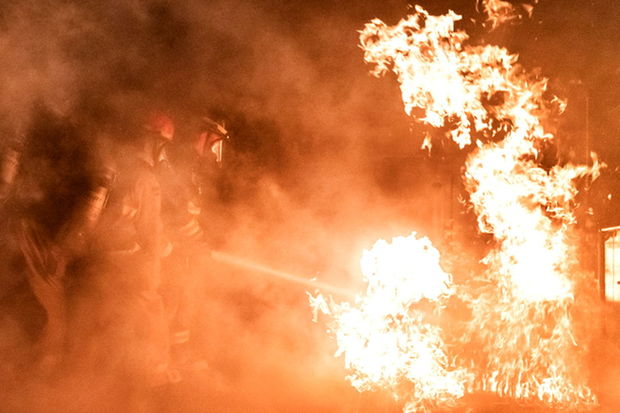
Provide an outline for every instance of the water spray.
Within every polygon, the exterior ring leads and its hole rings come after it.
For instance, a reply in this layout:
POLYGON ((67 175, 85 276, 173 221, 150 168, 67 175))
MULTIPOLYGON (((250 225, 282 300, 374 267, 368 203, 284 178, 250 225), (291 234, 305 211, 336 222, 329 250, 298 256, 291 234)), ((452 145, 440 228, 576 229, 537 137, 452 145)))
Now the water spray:
POLYGON ((265 265, 248 260, 234 255, 219 251, 211 251, 211 257, 216 261, 241 268, 282 279, 290 282, 337 295, 347 297, 353 297, 356 295, 350 290, 335 286, 302 276, 272 268, 265 265))

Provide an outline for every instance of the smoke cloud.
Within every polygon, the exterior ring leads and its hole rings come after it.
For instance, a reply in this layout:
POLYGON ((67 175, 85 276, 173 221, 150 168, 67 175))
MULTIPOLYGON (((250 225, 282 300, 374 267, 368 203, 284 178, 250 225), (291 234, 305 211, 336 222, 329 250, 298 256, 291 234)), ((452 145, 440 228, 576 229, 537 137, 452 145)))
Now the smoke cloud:
MULTIPOLYGON (((431 153, 420 150, 425 131, 404 114, 396 81, 370 77, 358 46, 358 30, 374 16, 393 23, 408 11, 406 1, 291 2, 235 0, 108 0, 5 0, 0 6, 0 145, 6 148, 25 138, 31 163, 21 166, 41 186, 21 189, 40 205, 36 215, 54 231, 70 218, 72 208, 94 177, 97 162, 118 147, 133 143, 145 116, 154 110, 167 112, 176 121, 178 144, 189 141, 202 115, 224 119, 231 136, 225 162, 215 182, 205 225, 211 248, 277 269, 356 291, 360 286, 358 263, 363 248, 370 248, 376 239, 417 232, 458 253, 464 277, 482 256, 487 238, 475 232, 474 218, 462 203, 461 168, 465 155, 436 135, 431 153)), ((70 348, 67 362, 51 377, 38 375, 33 358, 46 315, 30 291, 18 252, 7 247, 2 253, 2 282, 0 303, 0 404, 6 412, 127 411, 237 412, 258 411, 356 412, 394 409, 394 404, 385 393, 358 394, 346 384, 341 361, 332 356, 337 347, 324 332, 325 325, 312 323, 305 287, 209 259, 208 251, 195 274, 200 291, 194 327, 196 350, 210 368, 164 390, 135 394, 140 383, 119 383, 118 370, 97 370, 96 357, 122 345, 85 328, 79 316, 67 335, 87 335, 94 347, 70 348)), ((562 36, 585 18, 566 13, 584 2, 568 1, 559 6, 539 4, 530 23, 509 33, 498 31, 485 40, 510 41, 526 60, 567 81, 577 77, 591 90, 592 134, 612 138, 603 126, 612 124, 618 100, 594 91, 606 79, 617 78, 618 70, 606 69, 596 77, 586 70, 590 61, 566 61, 562 36), (550 18, 561 32, 542 29, 550 18)), ((444 12, 448 7, 475 18, 474 1, 420 2, 432 12, 444 12)), ((97 295, 76 283, 72 303, 96 303, 97 295)), ((593 35, 586 23, 580 30, 586 40, 577 49, 584 52, 607 28, 593 35)), ((572 137, 563 151, 582 151, 576 127, 566 127, 572 137)), ((595 61, 617 68, 618 62, 600 52, 595 61)), ((620 149, 613 145, 609 157, 620 155, 620 149)), ((573 112, 572 118, 578 124, 581 113, 573 112)), ((592 6, 590 15, 597 15, 600 9, 592 6)), ((578 101, 581 92, 569 89, 578 101)), ((604 50, 614 50, 608 40, 604 50)), ((593 140, 593 150, 603 146, 593 140)))

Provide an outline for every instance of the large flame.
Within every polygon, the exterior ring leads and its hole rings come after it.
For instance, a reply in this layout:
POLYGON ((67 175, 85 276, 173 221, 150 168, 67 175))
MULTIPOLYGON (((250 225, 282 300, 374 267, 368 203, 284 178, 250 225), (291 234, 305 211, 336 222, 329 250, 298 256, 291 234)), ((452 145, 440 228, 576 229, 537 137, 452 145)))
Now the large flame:
POLYGON ((439 253, 427 238, 418 238, 415 233, 407 237, 395 237, 390 244, 380 239, 370 251, 365 251, 361 260, 361 268, 367 287, 366 295, 357 297, 355 304, 327 302, 322 294, 311 298, 311 304, 315 309, 331 315, 334 319, 332 329, 335 333, 339 348, 338 355, 344 355, 346 367, 352 372, 348 377, 354 387, 361 391, 387 387, 398 397, 404 382, 411 388, 406 410, 414 411, 429 405, 449 405, 464 395, 467 372, 450 364, 446 351, 440 327, 433 321, 441 311, 448 297, 454 293, 451 275, 443 271, 439 263, 439 253))
MULTIPOLYGON (((447 128, 449 137, 462 148, 473 147, 466 164, 464 179, 481 232, 492 234, 496 243, 483 262, 487 266, 480 283, 459 286, 460 298, 469 303, 473 315, 465 334, 455 340, 478 349, 477 354, 449 354, 443 346, 441 328, 417 311, 416 303, 423 299, 440 307, 455 290, 438 288, 450 285, 448 276, 439 269, 437 251, 428 246, 423 253, 418 246, 426 241, 409 238, 407 242, 397 238, 389 249, 383 241, 373 248, 372 270, 368 273, 368 254, 362 260, 362 269, 369 284, 368 292, 353 305, 329 303, 321 295, 313 299, 313 305, 334 316, 334 331, 355 387, 364 390, 378 384, 396 389, 396 380, 408 379, 413 389, 407 410, 417 409, 430 402, 440 404, 457 399, 467 391, 486 391, 512 398, 554 406, 583 408, 597 403, 586 383, 581 357, 584 347, 577 342, 572 318, 575 290, 574 204, 577 191, 575 179, 586 176, 597 177, 601 166, 594 157, 593 166, 559 165, 546 169, 541 166, 541 149, 556 138, 544 127, 549 115, 562 113, 566 104, 547 92, 547 79, 528 72, 517 63, 519 57, 498 46, 470 46, 467 33, 454 28, 461 17, 453 12, 434 17, 417 5, 414 13, 391 27, 376 18, 366 25, 360 36, 365 60, 373 66, 372 72, 376 77, 392 71, 398 78, 406 113, 431 126, 447 128), (409 260, 400 258, 401 248, 409 248, 409 260), (457 364, 447 363, 454 355, 457 364)), ((483 0, 484 9, 494 27, 514 14, 511 5, 503 1, 483 0)))

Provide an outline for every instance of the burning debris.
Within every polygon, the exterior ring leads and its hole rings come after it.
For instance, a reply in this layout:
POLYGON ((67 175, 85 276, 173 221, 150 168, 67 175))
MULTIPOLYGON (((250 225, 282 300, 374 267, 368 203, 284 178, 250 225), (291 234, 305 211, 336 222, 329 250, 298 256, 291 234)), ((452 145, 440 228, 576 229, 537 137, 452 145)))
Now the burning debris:
MULTIPOLYGON (((468 45, 469 35, 454 27, 462 17, 451 11, 441 16, 433 16, 417 5, 414 13, 392 27, 375 18, 359 34, 365 61, 372 65, 372 74, 378 77, 392 71, 398 79, 406 112, 424 124, 449 130, 446 135, 462 149, 470 149, 464 172, 464 181, 480 232, 493 235, 494 246, 482 262, 487 269, 473 282, 452 286, 438 265, 438 253, 423 239, 410 238, 409 245, 397 237, 389 249, 383 240, 362 258, 362 270, 369 289, 353 303, 327 303, 320 295, 311 300, 312 305, 333 317, 331 328, 351 373, 348 378, 359 391, 377 386, 392 389, 397 397, 409 397, 404 411, 416 411, 428 406, 448 407, 466 393, 484 391, 528 403, 541 403, 547 406, 584 409, 596 404, 596 398, 588 386, 583 363, 584 343, 578 341, 573 320, 576 283, 582 276, 576 266, 575 217, 573 212, 579 177, 597 178, 602 166, 593 154, 593 166, 565 164, 546 168, 542 166, 542 148, 556 139, 546 125, 551 115, 564 109, 547 90, 547 80, 520 67, 517 56, 502 47, 468 45), (471 309, 471 317, 461 337, 429 320, 442 319, 440 310, 449 294, 455 294, 471 309), (418 309, 417 305, 423 297, 434 304, 418 309), (429 297, 426 282, 439 288, 429 297), (469 346, 478 348, 471 354, 459 349, 469 346), (375 266, 368 270, 370 253, 375 266), (435 266, 427 267, 429 253, 435 266), (455 343, 448 350, 443 342, 455 343)), ((483 7, 493 28, 515 16, 512 4, 502 1, 483 1, 483 7)))

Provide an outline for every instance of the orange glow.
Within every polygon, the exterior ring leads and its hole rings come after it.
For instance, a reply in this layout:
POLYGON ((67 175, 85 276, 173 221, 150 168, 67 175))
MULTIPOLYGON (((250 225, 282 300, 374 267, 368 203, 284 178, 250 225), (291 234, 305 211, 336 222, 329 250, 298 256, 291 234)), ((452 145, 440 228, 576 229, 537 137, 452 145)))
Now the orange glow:
MULTIPOLYGON (((414 13, 391 27, 376 18, 366 25, 360 36, 365 59, 376 77, 392 71, 399 81, 405 112, 425 124, 449 129, 448 136, 461 148, 470 148, 464 176, 470 204, 476 214, 479 230, 494 236, 495 244, 482 263, 487 267, 476 285, 454 286, 439 266, 439 254, 425 238, 395 238, 392 244, 380 241, 362 257, 361 269, 369 286, 365 295, 352 304, 327 303, 324 297, 314 297, 311 304, 334 317, 333 331, 347 367, 353 372, 348 378, 359 391, 380 386, 395 389, 400 379, 413 383, 406 411, 413 411, 429 404, 450 404, 469 391, 487 391, 504 397, 551 406, 582 409, 596 404, 596 398, 588 387, 581 359, 584 347, 577 341, 572 318, 577 274, 573 240, 576 179, 587 176, 596 179, 602 166, 593 154, 593 166, 565 164, 545 170, 540 164, 542 146, 556 139, 544 126, 550 114, 560 114, 567 104, 547 93, 547 79, 529 73, 518 65, 518 56, 499 46, 468 46, 468 34, 454 28, 461 17, 451 11, 443 16, 432 16, 418 5, 414 13), (475 355, 450 354, 443 344, 441 327, 427 320, 427 313, 417 313, 415 303, 425 300, 432 302, 439 317, 446 297, 455 294, 470 306, 472 316, 465 333, 455 341, 478 349, 475 355)), ((513 6, 506 2, 489 0, 482 3, 493 27, 514 15, 513 6)))
POLYGON ((342 355, 351 374, 347 377, 354 387, 361 391, 385 388, 392 390, 396 398, 400 396, 399 386, 404 382, 412 384, 412 394, 408 396, 407 409, 416 410, 427 404, 449 405, 464 395, 467 372, 451 365, 444 345, 440 328, 431 321, 433 313, 439 313, 447 298, 453 294, 451 275, 443 271, 439 264, 439 253, 427 238, 418 238, 414 233, 407 237, 395 237, 390 244, 383 240, 377 241, 371 250, 365 251, 361 259, 361 269, 367 286, 366 295, 357 297, 354 304, 328 302, 322 294, 311 298, 311 304, 315 310, 331 315, 334 320, 332 327, 338 343, 338 355, 342 355))

